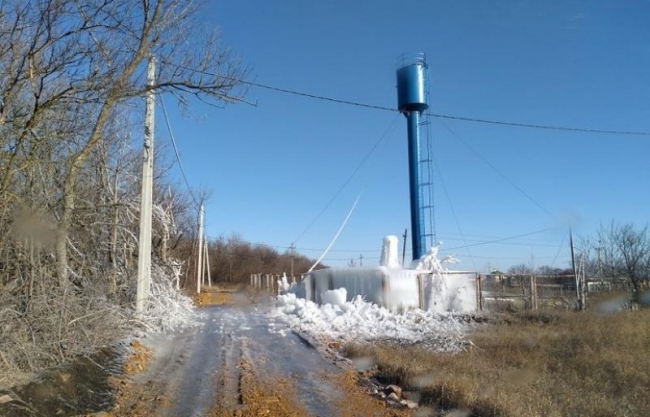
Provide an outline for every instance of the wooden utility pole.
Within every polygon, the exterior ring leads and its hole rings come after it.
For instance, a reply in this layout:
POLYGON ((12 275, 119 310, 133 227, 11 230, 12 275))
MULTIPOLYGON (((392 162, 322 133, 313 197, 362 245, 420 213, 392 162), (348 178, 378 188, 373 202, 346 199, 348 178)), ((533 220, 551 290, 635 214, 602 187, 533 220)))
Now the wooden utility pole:
POLYGON ((363 254, 360 254, 359 257, 359 266, 362 267, 363 265, 363 261, 364 257, 363 254))
POLYGON ((144 153, 142 179, 140 225, 136 303, 136 312, 143 312, 146 300, 149 296, 151 283, 151 259, 152 209, 154 146, 154 118, 155 100, 153 87, 155 82, 155 58, 150 55, 147 70, 147 84, 149 88, 146 97, 144 140, 144 153))
POLYGON ((530 278, 530 301, 531 299, 530 305, 532 310, 537 311, 538 309, 537 285, 535 275, 531 274, 529 280, 530 278))
POLYGON ((203 253, 203 227, 204 207, 202 203, 199 210, 198 235, 199 239, 198 246, 198 251, 197 274, 197 293, 201 293, 201 283, 203 268, 203 261, 202 257, 203 253))

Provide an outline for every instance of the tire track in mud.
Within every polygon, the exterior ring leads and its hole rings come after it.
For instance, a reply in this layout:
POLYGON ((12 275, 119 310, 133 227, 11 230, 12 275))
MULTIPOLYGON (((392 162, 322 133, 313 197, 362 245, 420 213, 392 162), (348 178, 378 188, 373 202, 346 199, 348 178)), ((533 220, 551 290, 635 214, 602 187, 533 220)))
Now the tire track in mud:
POLYGON ((199 326, 171 335, 161 335, 144 342, 154 348, 156 355, 149 369, 123 386, 117 406, 110 415, 117 417, 237 417, 250 416, 305 417, 309 416, 356 417, 366 416, 389 417, 410 415, 400 410, 387 409, 381 402, 368 396, 356 384, 356 372, 343 370, 329 361, 319 352, 293 332, 281 333, 273 332, 261 304, 258 308, 225 306, 202 309, 203 316, 199 326))
POLYGON ((240 408, 242 401, 240 392, 241 364, 242 347, 241 339, 234 339, 232 332, 226 336, 220 352, 221 356, 220 374, 217 393, 217 402, 230 409, 235 409, 240 408))
POLYGON ((117 404, 111 413, 117 417, 180 417, 204 416, 209 408, 214 404, 216 394, 214 388, 217 384, 221 368, 219 348, 224 345, 223 318, 216 312, 205 310, 199 326, 169 335, 153 335, 144 342, 155 350, 155 357, 150 367, 142 374, 129 381, 123 379, 118 385, 119 392, 117 404))

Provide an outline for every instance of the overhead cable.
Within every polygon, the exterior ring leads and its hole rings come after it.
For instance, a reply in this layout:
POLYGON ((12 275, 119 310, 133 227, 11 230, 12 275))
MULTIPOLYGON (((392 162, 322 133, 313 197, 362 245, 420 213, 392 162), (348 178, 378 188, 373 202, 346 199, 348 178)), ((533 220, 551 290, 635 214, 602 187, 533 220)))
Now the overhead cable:
POLYGON ((526 198, 531 202, 538 207, 543 211, 553 218, 556 216, 548 210, 545 206, 540 203, 525 191, 513 181, 498 169, 487 159, 474 148, 466 141, 455 132, 448 127, 444 122, 440 121, 440 123, 452 136, 458 140, 496 173, 501 177, 526 198))
POLYGON ((161 105, 169 134, 173 146, 176 159, 178 163, 181 174, 188 189, 188 191, 195 204, 198 206, 200 205, 198 200, 194 194, 191 187, 182 164, 179 151, 175 140, 171 126, 163 99, 161 96, 159 101, 161 105))
POLYGON ((365 163, 378 147, 393 127, 398 117, 395 117, 383 133, 353 171, 338 189, 323 208, 317 215, 308 225, 292 242, 296 243, 304 236, 324 213, 343 190, 349 183, 365 163))
MULTIPOLYGON (((534 123, 525 123, 460 116, 439 113, 427 112, 424 114, 437 118, 468 122, 497 125, 502 126, 549 130, 577 132, 593 134, 604 134, 638 136, 650 136, 650 132, 646 131, 616 130, 618 129, 600 129, 584 127, 554 125, 534 123)), ((274 86, 257 82, 250 81, 232 78, 166 61, 164 61, 166 64, 194 72, 235 81, 246 85, 298 96, 319 100, 371 109, 394 112, 399 111, 396 108, 336 98, 284 88, 274 86)))
POLYGON ((491 241, 487 241, 473 244, 471 244, 449 248, 441 248, 440 251, 449 251, 459 249, 464 249, 468 247, 472 247, 498 243, 522 237, 528 236, 545 232, 552 230, 552 228, 548 228, 536 231, 518 235, 497 239, 491 241))
POLYGON ((449 205, 452 216, 465 246, 466 251, 474 268, 477 269, 475 262, 466 240, 465 236, 461 227, 453 204, 449 194, 441 172, 438 164, 435 157, 435 154, 432 154, 434 165, 440 179, 441 184, 449 205))

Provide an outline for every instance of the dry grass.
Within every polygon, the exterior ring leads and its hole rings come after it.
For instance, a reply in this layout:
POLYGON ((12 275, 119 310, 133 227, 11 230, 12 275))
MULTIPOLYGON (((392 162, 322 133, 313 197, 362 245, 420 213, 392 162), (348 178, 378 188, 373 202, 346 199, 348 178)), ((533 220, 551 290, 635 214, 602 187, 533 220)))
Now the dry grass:
POLYGON ((383 346, 347 346, 348 356, 373 357, 377 364, 379 376, 420 393, 422 402, 447 409, 454 408, 469 410, 472 415, 483 417, 490 416, 594 416, 650 416, 650 310, 599 316, 595 313, 523 314, 499 316, 494 324, 483 325, 470 337, 476 347, 465 353, 454 355, 433 353, 417 346, 407 348, 383 346))

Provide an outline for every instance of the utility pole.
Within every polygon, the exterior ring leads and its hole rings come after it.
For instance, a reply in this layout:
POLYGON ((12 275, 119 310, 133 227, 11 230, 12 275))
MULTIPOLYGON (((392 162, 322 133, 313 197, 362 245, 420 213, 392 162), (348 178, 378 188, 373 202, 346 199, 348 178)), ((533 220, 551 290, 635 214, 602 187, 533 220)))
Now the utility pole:
POLYGON ((203 250, 203 229, 204 207, 202 203, 199 212, 199 216, 198 235, 199 239, 198 246, 198 251, 197 274, 197 293, 201 293, 201 283, 203 268, 203 256, 202 258, 203 250))
POLYGON ((571 253, 572 267, 575 279, 576 287, 576 294, 578 302, 578 309, 583 310, 584 308, 582 295, 580 278, 577 272, 576 266, 573 239, 572 231, 570 228, 570 241, 571 253))
POLYGON ((207 273, 208 285, 210 287, 212 287, 211 274, 210 270, 209 255, 209 246, 207 240, 207 238, 205 238, 205 245, 204 243, 205 249, 205 261, 207 273))
POLYGON ((403 239, 403 251, 402 262, 402 266, 404 266, 406 249, 407 237, 408 233, 408 229, 406 227, 404 232, 403 239))
POLYGON ((292 242, 290 247, 291 263, 291 275, 292 279, 294 275, 294 264, 295 250, 295 246, 293 242, 292 242))
POLYGON ((597 250, 598 260, 598 280, 602 283, 603 278, 602 271, 602 265, 601 250, 603 249, 601 245, 601 241, 599 238, 597 250))
POLYGON ((146 97, 144 141, 144 152, 142 178, 139 245, 138 260, 138 271, 136 301, 136 312, 143 312, 146 300, 149 296, 151 283, 151 259, 152 209, 154 146, 154 118, 155 100, 153 87, 155 83, 155 58, 151 55, 148 62, 147 73, 147 81, 148 91, 146 97))
POLYGON ((359 257, 359 266, 362 267, 363 265, 363 261, 364 257, 363 254, 360 254, 359 257))

